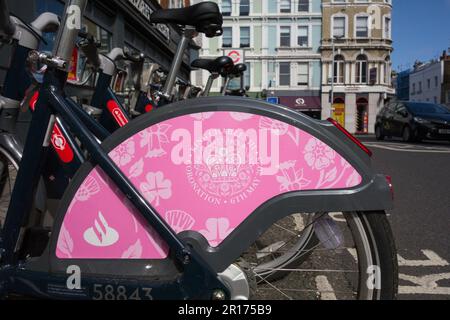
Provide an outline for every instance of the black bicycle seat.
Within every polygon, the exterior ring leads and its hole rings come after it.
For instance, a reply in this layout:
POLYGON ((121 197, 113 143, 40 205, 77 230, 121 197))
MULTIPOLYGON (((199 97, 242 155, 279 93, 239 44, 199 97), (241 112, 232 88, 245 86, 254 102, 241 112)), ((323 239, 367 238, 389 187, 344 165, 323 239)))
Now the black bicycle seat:
POLYGON ((216 59, 198 59, 194 60, 191 64, 192 67, 206 70, 212 73, 219 73, 221 76, 225 76, 231 73, 234 68, 234 64, 232 59, 227 56, 223 56, 216 59))
POLYGON ((222 35, 222 28, 223 20, 222 15, 217 4, 213 2, 208 1, 206 2, 202 2, 195 5, 183 8, 171 9, 162 9, 154 12, 151 16, 151 23, 161 23, 165 24, 172 23, 187 26, 194 26, 198 32, 204 33, 209 38, 222 35))
POLYGON ((246 65, 242 63, 238 64, 236 64, 233 69, 231 73, 232 74, 236 76, 239 76, 243 74, 247 69, 246 65))

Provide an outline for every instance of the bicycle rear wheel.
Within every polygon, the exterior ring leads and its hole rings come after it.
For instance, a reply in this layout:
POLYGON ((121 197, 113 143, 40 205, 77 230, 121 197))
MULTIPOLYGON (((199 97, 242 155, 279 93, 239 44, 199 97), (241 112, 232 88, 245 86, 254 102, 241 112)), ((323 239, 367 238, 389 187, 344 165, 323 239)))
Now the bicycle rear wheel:
POLYGON ((301 299, 346 300, 357 299, 368 300, 395 299, 397 292, 398 273, 397 266, 396 251, 390 227, 384 212, 369 213, 358 213, 338 213, 333 215, 333 223, 326 224, 329 231, 325 239, 322 233, 319 241, 311 235, 311 230, 320 229, 318 223, 328 214, 314 215, 314 219, 299 231, 298 222, 301 216, 309 216, 297 214, 284 219, 275 224, 257 240, 241 258, 238 263, 246 272, 251 285, 251 299, 301 299), (263 252, 260 247, 275 248, 269 243, 281 243, 285 244, 269 252, 263 252), (289 219, 298 220, 294 229, 287 229, 289 219), (278 277, 281 272, 284 276, 278 277))

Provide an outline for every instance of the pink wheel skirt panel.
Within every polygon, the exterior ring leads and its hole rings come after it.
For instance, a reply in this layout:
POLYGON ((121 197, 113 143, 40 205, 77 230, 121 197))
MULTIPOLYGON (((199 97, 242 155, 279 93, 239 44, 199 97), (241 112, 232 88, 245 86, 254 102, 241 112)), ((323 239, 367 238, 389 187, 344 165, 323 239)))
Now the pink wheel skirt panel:
MULTIPOLYGON (((302 130, 276 120, 252 114, 227 112, 212 112, 177 117, 152 126, 136 134, 115 148, 109 155, 147 200, 177 233, 187 230, 197 231, 204 235, 211 246, 216 247, 256 209, 267 200, 290 191, 305 190, 348 189, 361 184, 361 177, 349 163, 327 145, 302 130)), ((95 168, 89 174, 78 190, 67 211, 58 239, 56 254, 59 259, 163 259, 167 257, 168 248, 151 227, 147 225, 125 197, 109 180, 99 168, 95 168)))

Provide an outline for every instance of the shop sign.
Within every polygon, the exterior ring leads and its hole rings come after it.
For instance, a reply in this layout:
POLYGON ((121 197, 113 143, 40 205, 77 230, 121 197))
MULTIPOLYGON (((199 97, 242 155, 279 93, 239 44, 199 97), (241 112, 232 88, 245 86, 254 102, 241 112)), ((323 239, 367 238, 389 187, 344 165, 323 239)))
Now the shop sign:
POLYGON ((279 98, 277 97, 269 97, 265 100, 267 100, 267 102, 274 104, 279 104, 279 98))
POLYGON ((303 110, 320 110, 321 108, 321 100, 319 96, 304 96, 300 97, 290 96, 283 96, 279 98, 281 104, 294 109, 303 110))
MULTIPOLYGON (((147 21, 151 22, 151 15, 154 11, 146 2, 145 0, 129 0, 127 1, 134 6, 141 14, 147 21)), ((157 23, 156 28, 168 41, 170 38, 170 31, 169 27, 163 24, 158 24, 157 23)))

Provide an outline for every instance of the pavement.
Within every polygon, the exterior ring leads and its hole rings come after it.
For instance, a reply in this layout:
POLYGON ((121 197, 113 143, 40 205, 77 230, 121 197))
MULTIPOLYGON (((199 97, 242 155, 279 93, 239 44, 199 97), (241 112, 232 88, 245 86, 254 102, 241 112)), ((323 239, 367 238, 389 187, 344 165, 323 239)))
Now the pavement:
POLYGON ((388 213, 398 250, 400 280, 399 287, 399 299, 443 299, 450 300, 450 142, 442 142, 430 141, 418 143, 405 143, 393 140, 377 141, 372 135, 360 138, 373 152, 373 165, 376 170, 392 177, 395 195, 395 209, 388 213))

